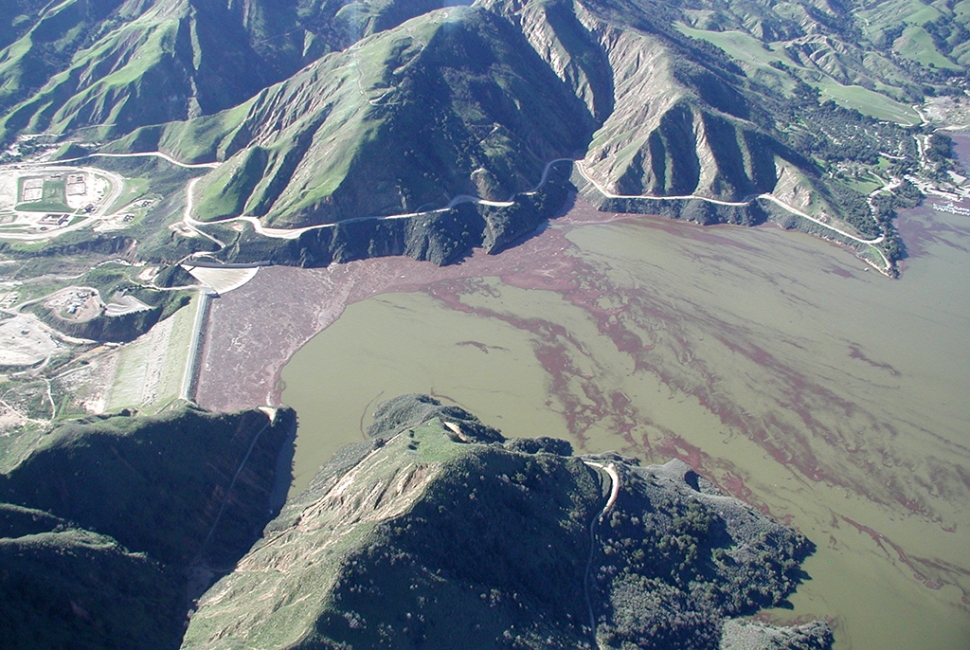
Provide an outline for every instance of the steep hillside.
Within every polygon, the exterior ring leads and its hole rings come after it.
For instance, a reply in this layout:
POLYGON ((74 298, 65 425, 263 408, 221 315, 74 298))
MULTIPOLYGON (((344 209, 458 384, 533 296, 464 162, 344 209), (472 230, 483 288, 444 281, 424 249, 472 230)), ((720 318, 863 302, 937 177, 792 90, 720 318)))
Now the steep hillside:
POLYGON ((582 171, 607 191, 627 195, 697 195, 735 201, 776 189, 778 164, 794 168, 811 185, 814 173, 809 164, 761 126, 772 121, 751 94, 733 88, 745 81, 730 64, 691 64, 697 54, 655 31, 635 27, 647 14, 638 6, 625 7, 624 23, 597 16, 604 7, 534 2, 519 10, 501 6, 507 21, 486 10, 454 10, 429 14, 326 58, 240 107, 209 118, 134 134, 122 147, 162 148, 185 160, 228 159, 200 184, 197 214, 203 221, 252 214, 270 226, 295 227, 440 207, 459 194, 500 202, 537 184, 546 162, 586 150, 582 171))
MULTIPOLYGON (((727 619, 781 602, 799 581, 798 564, 812 548, 806 539, 718 492, 680 463, 642 468, 620 457, 575 458, 567 443, 550 439, 508 440, 459 409, 443 407, 426 396, 405 396, 380 407, 371 441, 344 451, 324 468, 307 491, 289 504, 249 555, 204 597, 187 630, 184 648, 278 647, 407 648, 623 648, 717 648, 727 619)), ((788 634, 789 641, 776 647, 829 647, 832 633, 819 623, 788 634)), ((758 636, 743 625, 723 637, 725 648, 758 636)))
POLYGON ((616 79, 614 111, 597 133, 583 163, 592 180, 602 179, 607 190, 623 195, 696 195, 735 201, 775 189, 777 179, 776 163, 809 166, 758 125, 768 123, 767 116, 746 91, 745 83, 727 66, 689 64, 681 49, 662 38, 601 23, 593 27, 610 61, 616 79), (656 99, 644 102, 642 92, 643 88, 665 88, 656 99))
MULTIPOLYGON (((729 206, 715 201, 742 203, 767 192, 798 210, 835 217, 839 228, 874 240, 882 231, 867 209, 858 207, 864 197, 822 174, 833 165, 858 159, 846 142, 848 136, 869 150, 871 140, 884 151, 901 152, 913 136, 888 126, 880 137, 840 129, 850 115, 821 109, 818 92, 813 103, 793 103, 790 96, 803 87, 834 91, 862 81, 860 77, 824 77, 775 52, 771 39, 834 31, 826 25, 851 25, 851 17, 828 17, 812 9, 819 21, 795 20, 776 7, 754 3, 729 3, 722 7, 684 6, 638 0, 608 2, 549 0, 519 4, 496 0, 485 3, 519 25, 536 51, 601 120, 573 179, 589 198, 606 209, 660 213, 702 221, 763 222, 776 206, 729 206), (639 197, 699 197, 716 200, 691 205, 635 199, 639 197), (741 24, 762 36, 727 32, 741 24), (840 151, 844 154, 820 160, 819 151, 840 151), (819 131, 819 123, 839 125, 819 131), (609 195, 628 197, 619 203, 609 195)), ((883 76, 859 46, 841 46, 859 71, 868 71, 864 83, 896 88, 902 98, 920 92, 897 65, 886 65, 883 76)), ((893 99, 872 92, 890 106, 900 105, 893 99)), ((850 37, 852 30, 845 26, 837 33, 850 37)), ((870 92, 860 87, 848 95, 870 92)))
POLYGON ((293 423, 293 414, 284 410, 275 422, 258 410, 229 415, 211 414, 188 406, 153 417, 116 417, 65 423, 43 438, 37 448, 0 476, 0 498, 5 502, 42 510, 110 535, 129 548, 170 563, 185 563, 200 553, 208 540, 230 554, 244 552, 248 547, 247 538, 260 528, 265 508, 249 509, 246 502, 267 502, 275 484, 275 458, 293 423), (214 524, 223 507, 235 517, 221 517, 215 540, 209 538, 214 524), (234 492, 226 494, 231 482, 234 492))
POLYGON ((0 142, 8 141, 19 132, 47 132, 56 135, 79 133, 90 139, 117 137, 139 126, 184 119, 215 112, 239 104, 266 87, 295 73, 299 68, 327 52, 344 47, 376 29, 384 29, 432 8, 429 4, 382 1, 359 3, 251 0, 236 2, 226 0, 70 0, 52 4, 29 3, 5 18, 0 30, 0 103, 0 142))
MULTIPOLYGON (((497 251, 555 213, 570 189, 551 161, 573 160, 572 185, 603 210, 653 213, 702 222, 759 223, 769 219, 844 243, 889 275, 904 251, 892 225, 894 208, 919 196, 905 178, 950 188, 949 165, 933 158, 918 103, 931 96, 965 97, 969 13, 953 2, 821 2, 605 0, 477 0, 468 8, 421 1, 268 0, 70 0, 40 9, 23 0, 20 14, 0 28, 0 141, 27 135, 3 156, 17 160, 49 141, 75 141, 61 150, 65 159, 93 150, 112 153, 161 151, 184 163, 208 163, 213 167, 193 188, 185 229, 140 238, 145 255, 170 261, 198 252, 229 262, 317 265, 367 256, 405 254, 446 264, 476 245, 497 251)), ((183 212, 169 196, 166 225, 183 212)))
MULTIPOLYGON (((572 179, 589 198, 606 209, 664 213, 698 220, 757 223, 786 210, 751 200, 768 193, 797 210, 816 215, 851 235, 875 240, 884 230, 858 192, 821 175, 831 165, 846 128, 812 129, 815 118, 840 125, 852 116, 820 109, 820 102, 792 102, 791 93, 804 87, 842 95, 832 89, 894 84, 900 101, 920 92, 897 62, 875 65, 858 46, 842 44, 854 34, 841 13, 829 15, 814 9, 776 16, 772 7, 685 9, 661 3, 547 0, 521 4, 494 0, 477 9, 432 12, 324 58, 243 105, 210 117, 140 131, 116 145, 119 150, 160 148, 186 160, 227 160, 198 185, 197 218, 210 221, 243 215, 258 217, 265 226, 293 228, 441 208, 458 195, 499 202, 534 186, 548 161, 583 153, 572 179), (809 36, 822 38, 848 62, 817 76, 823 57, 805 54, 809 36), (729 53, 704 29, 723 19, 725 29, 745 25, 744 39, 729 53), (754 49, 775 52, 752 34, 784 40, 786 64, 769 56, 766 66, 754 49), (689 204, 635 199, 641 197, 690 197, 689 204)), ((872 148, 903 152, 908 135, 888 127, 879 131, 872 148)), ((891 97, 879 95, 890 108, 900 103, 891 97)), ((859 158, 846 148, 844 160, 859 158)))
MULTIPOLYGON (((160 133, 159 146, 187 159, 227 158, 227 162, 198 184, 197 216, 205 221, 243 214, 261 217, 267 226, 294 227, 439 208, 460 194, 501 201, 538 184, 545 163, 583 148, 594 123, 580 102, 573 97, 509 24, 487 11, 458 9, 424 15, 390 31, 362 40, 349 50, 323 58, 290 79, 267 90, 243 106, 211 118, 169 127, 160 133)), ((131 143, 144 146, 152 130, 132 135, 131 143)))
POLYGON ((230 569, 251 545, 276 507, 278 460, 296 423, 292 411, 279 411, 272 420, 261 411, 214 415, 188 406, 151 418, 126 413, 65 423, 37 439, 32 447, 11 454, 4 450, 0 472, 0 636, 8 648, 174 648, 180 641, 189 598, 196 596, 217 575, 230 569))

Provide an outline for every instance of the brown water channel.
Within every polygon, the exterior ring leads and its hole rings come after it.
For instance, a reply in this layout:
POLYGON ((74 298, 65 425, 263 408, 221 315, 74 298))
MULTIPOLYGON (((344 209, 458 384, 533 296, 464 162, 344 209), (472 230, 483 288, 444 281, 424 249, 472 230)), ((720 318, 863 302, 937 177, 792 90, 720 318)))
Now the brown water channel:
POLYGON ((903 648, 965 649, 970 646, 970 397, 970 218, 921 208, 899 221, 910 252, 901 281, 888 280, 837 248, 808 236, 776 229, 706 228, 647 217, 625 218, 609 223, 583 224, 583 210, 562 219, 501 263, 478 256, 440 278, 357 302, 298 352, 283 371, 283 401, 300 412, 295 473, 300 488, 341 444, 360 439, 376 402, 406 392, 427 392, 461 405, 511 436, 547 435, 568 438, 580 452, 615 449, 653 463, 680 456, 733 493, 797 527, 819 546, 805 567, 811 577, 792 599, 796 609, 771 612, 772 621, 831 617, 841 650, 903 648))

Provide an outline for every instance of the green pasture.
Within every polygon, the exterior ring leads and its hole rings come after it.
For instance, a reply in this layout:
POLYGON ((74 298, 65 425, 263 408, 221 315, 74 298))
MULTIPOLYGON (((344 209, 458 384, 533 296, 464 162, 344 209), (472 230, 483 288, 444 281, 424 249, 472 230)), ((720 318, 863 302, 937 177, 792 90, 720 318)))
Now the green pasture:
POLYGON ((855 85, 849 86, 841 85, 831 79, 827 79, 818 86, 824 98, 831 99, 841 106, 857 110, 861 113, 878 119, 890 121, 906 125, 914 125, 920 122, 919 114, 913 108, 874 91, 855 85))

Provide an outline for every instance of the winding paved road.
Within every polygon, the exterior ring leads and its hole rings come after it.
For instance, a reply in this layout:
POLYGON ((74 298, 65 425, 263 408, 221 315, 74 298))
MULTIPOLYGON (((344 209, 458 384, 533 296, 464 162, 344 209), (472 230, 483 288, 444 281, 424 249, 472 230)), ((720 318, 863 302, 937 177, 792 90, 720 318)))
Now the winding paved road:
POLYGON ((590 576, 596 548, 596 537, 595 532, 596 524, 604 518, 613 507, 617 498, 620 486, 620 478, 613 464, 605 465, 592 461, 582 460, 588 466, 603 471, 611 480, 610 496, 602 509, 592 520, 589 527, 590 533, 590 549, 583 584, 590 622, 590 626, 596 645, 599 646, 596 636, 596 621, 589 592, 590 576))
POLYGON ((116 158, 155 157, 162 159, 176 166, 188 169, 204 169, 202 168, 214 169, 222 164, 218 162, 202 163, 183 163, 162 152, 111 153, 102 153, 98 152, 75 158, 52 161, 48 164, 59 164, 79 161, 93 157, 116 158))
POLYGON ((734 202, 714 199, 698 195, 664 196, 642 195, 619 195, 611 193, 606 190, 587 174, 581 161, 577 161, 576 166, 581 175, 599 192, 608 198, 625 199, 655 200, 659 201, 672 200, 699 200, 714 204, 735 207, 743 207, 749 205, 756 200, 766 200, 771 201, 791 213, 816 223, 843 236, 862 244, 879 244, 885 239, 884 235, 871 240, 862 239, 833 226, 829 225, 789 204, 782 201, 770 193, 764 193, 747 197, 741 201, 734 202))
MULTIPOLYGON (((521 194, 531 195, 538 191, 547 181, 553 165, 563 162, 568 162, 574 165, 584 179, 598 192, 607 198, 663 201, 678 200, 699 200, 718 205, 734 207, 744 207, 757 200, 771 201, 783 209, 848 239, 864 245, 876 245, 885 240, 884 234, 868 241, 822 221, 768 193, 746 197, 741 201, 725 201, 697 195, 669 196, 637 195, 620 195, 609 192, 590 176, 584 167, 582 161, 568 158, 559 158, 546 163, 537 187, 521 194)), ((514 203, 514 196, 506 201, 493 201, 469 195, 459 195, 452 198, 445 207, 427 211, 388 215, 359 217, 338 222, 291 229, 265 227, 258 217, 250 216, 239 216, 217 221, 223 223, 242 221, 250 223, 258 234, 271 238, 294 239, 308 231, 335 227, 339 225, 367 221, 377 221, 412 218, 445 211, 463 203, 471 203, 495 207, 511 207, 514 203)), ((198 232, 208 223, 195 220, 191 215, 191 210, 187 208, 184 221, 187 226, 198 232)), ((879 251, 886 268, 890 265, 884 255, 879 251)), ((195 184, 190 183, 188 204, 192 200, 191 189, 195 184)))
MULTIPOLYGON (((259 217, 244 215, 208 222, 200 221, 194 218, 194 189, 199 177, 188 181, 186 188, 186 207, 183 214, 182 222, 186 228, 211 240, 222 248, 225 244, 202 229, 206 226, 216 223, 225 224, 239 221, 251 224, 257 234, 271 238, 291 240, 308 231, 331 228, 341 225, 366 221, 381 221, 413 218, 443 212, 460 204, 469 203, 494 207, 511 207, 514 203, 515 194, 506 201, 495 201, 469 195, 454 196, 445 207, 432 210, 396 214, 359 217, 338 222, 295 228, 276 228, 264 226, 259 217)), ((562 162, 573 164, 582 177, 598 192, 607 198, 663 201, 678 200, 699 200, 718 205, 734 207, 744 207, 757 200, 768 200, 787 211, 857 243, 874 246, 884 241, 885 235, 870 240, 864 239, 822 221, 768 193, 746 197, 741 201, 727 201, 696 195, 668 196, 640 195, 621 195, 610 192, 592 178, 584 167, 583 161, 570 158, 557 158, 547 163, 535 188, 520 194, 529 196, 535 194, 546 182, 553 166, 562 162)), ((136 153, 94 153, 81 157, 56 161, 47 164, 58 164, 74 162, 93 157, 116 158, 155 157, 185 169, 213 169, 221 166, 221 162, 199 163, 183 163, 162 152, 140 152, 136 153)), ((888 270, 889 264, 883 253, 877 249, 888 270)), ((86 225, 86 220, 75 227, 86 225)))

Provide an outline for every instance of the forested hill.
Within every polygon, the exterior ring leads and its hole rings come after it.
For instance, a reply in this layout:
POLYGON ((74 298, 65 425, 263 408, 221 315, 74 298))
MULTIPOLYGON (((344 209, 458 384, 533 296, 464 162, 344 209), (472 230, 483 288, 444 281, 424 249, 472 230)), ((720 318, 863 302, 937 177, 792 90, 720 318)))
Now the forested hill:
MULTIPOLYGON (((0 634, 4 648, 139 648, 159 650, 179 647, 190 602, 245 554, 280 505, 277 468, 295 429, 295 413, 283 408, 271 416, 257 409, 231 414, 213 414, 184 404, 175 406, 154 417, 126 412, 64 421, 38 436, 24 430, 0 450, 0 634)), ((282 475, 284 492, 290 476, 282 475)))
POLYGON ((821 622, 779 629, 737 619, 785 601, 803 577, 798 565, 814 548, 807 539, 719 492, 680 461, 646 467, 618 456, 574 457, 567 442, 550 438, 507 439, 458 407, 445 407, 427 396, 408 395, 379 406, 369 441, 344 450, 322 469, 307 491, 290 502, 247 557, 201 600, 185 636, 183 648, 285 647, 294 648, 579 648, 708 649, 828 648, 832 632, 821 622))
POLYGON ((404 395, 379 406, 366 440, 341 449, 304 491, 283 504, 296 415, 290 410, 214 414, 181 404, 150 418, 126 412, 65 422, 41 436, 24 437, 0 457, 0 628, 5 648, 341 648, 557 648, 810 649, 830 648, 833 635, 824 622, 789 628, 765 626, 741 619, 766 607, 783 605, 805 576, 799 565, 815 548, 808 539, 721 492, 679 460, 648 468, 614 454, 575 457, 569 443, 552 438, 509 439, 463 410, 422 395, 404 395))

